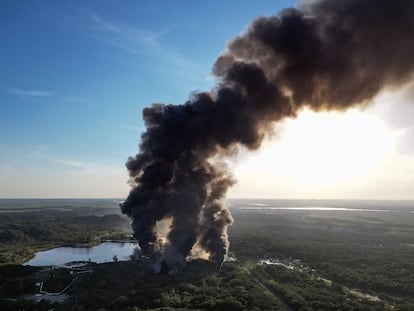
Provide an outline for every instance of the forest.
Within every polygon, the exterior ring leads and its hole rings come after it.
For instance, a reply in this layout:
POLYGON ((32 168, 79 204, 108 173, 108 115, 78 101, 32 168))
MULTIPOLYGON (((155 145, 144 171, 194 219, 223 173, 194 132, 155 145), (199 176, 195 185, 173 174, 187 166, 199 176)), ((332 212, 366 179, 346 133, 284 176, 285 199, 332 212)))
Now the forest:
POLYGON ((298 311, 313 310, 386 310, 403 311, 414 310, 414 214, 410 209, 397 212, 285 210, 255 209, 242 209, 233 204, 231 210, 235 220, 229 231, 231 246, 228 260, 219 268, 206 260, 195 260, 188 262, 183 272, 172 274, 154 274, 151 262, 141 259, 100 264, 89 262, 80 270, 63 268, 51 269, 21 265, 38 250, 50 247, 64 245, 95 244, 105 238, 128 238, 130 232, 128 220, 118 214, 116 208, 96 208, 100 203, 89 203, 84 206, 50 206, 41 211, 29 210, 3 211, 0 219, 0 304, 1 310, 49 310, 53 308, 57 310, 290 310, 298 311), (47 292, 58 292, 71 283, 62 301, 53 301, 39 294, 39 282, 47 292))

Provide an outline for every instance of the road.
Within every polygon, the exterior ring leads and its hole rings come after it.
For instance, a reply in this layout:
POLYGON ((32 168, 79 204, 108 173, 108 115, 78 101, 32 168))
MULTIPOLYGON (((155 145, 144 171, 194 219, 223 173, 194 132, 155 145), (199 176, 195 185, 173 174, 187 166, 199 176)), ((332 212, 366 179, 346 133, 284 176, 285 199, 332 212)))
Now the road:
POLYGON ((265 281, 262 276, 258 273, 249 269, 248 270, 249 274, 256 280, 259 285, 273 296, 280 304, 286 311, 294 311, 291 307, 284 302, 282 298, 278 293, 268 286, 267 286, 265 281))

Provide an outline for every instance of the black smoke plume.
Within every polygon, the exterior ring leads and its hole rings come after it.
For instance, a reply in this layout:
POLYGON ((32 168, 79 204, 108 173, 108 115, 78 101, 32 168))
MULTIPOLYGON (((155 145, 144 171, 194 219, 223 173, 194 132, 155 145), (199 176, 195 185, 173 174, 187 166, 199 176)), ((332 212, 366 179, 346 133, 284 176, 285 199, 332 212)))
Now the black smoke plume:
POLYGON ((170 268, 179 266, 191 254, 201 249, 213 262, 222 263, 228 249, 227 228, 233 220, 224 203, 226 192, 234 182, 230 173, 219 161, 223 156, 227 156, 240 146, 253 150, 259 148, 264 137, 272 130, 274 123, 288 117, 294 117, 305 107, 315 110, 343 110, 367 103, 383 89, 398 86, 412 79, 414 66, 414 0, 319 0, 302 2, 298 8, 286 9, 275 16, 257 18, 246 31, 228 44, 227 49, 216 61, 213 70, 218 82, 213 91, 193 94, 187 102, 181 105, 154 104, 142 111, 147 130, 142 134, 138 155, 128 159, 127 165, 133 186, 128 197, 121 206, 122 212, 131 217, 135 237, 139 242, 143 253, 152 256, 160 255, 170 268), (157 224, 166 219, 172 221, 166 236, 161 242, 157 224))

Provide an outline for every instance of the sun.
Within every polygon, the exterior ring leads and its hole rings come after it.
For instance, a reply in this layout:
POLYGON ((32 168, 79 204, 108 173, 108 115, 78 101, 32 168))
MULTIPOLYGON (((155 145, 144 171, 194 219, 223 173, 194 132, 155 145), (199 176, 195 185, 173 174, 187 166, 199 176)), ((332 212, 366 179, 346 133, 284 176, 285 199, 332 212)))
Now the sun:
POLYGON ((235 170, 240 183, 250 184, 254 179, 257 186, 265 188, 272 184, 280 184, 281 179, 294 186, 308 187, 323 186, 330 187, 335 184, 351 182, 368 174, 388 156, 394 147, 395 139, 392 133, 381 119, 367 112, 352 109, 343 113, 336 112, 318 113, 307 110, 302 111, 297 118, 286 120, 279 131, 275 129, 276 137, 268 140, 256 154, 243 156, 235 170))

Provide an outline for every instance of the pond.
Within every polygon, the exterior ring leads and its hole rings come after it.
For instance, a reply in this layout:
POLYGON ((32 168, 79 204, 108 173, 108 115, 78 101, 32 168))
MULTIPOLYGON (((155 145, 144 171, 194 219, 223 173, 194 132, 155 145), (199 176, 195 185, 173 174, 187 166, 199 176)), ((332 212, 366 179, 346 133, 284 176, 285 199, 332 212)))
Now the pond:
POLYGON ((104 242, 96 246, 90 247, 59 247, 44 251, 40 251, 36 253, 34 258, 24 264, 26 265, 37 266, 60 265, 70 262, 77 261, 90 261, 98 263, 111 262, 115 255, 121 261, 129 260, 129 257, 138 245, 137 243, 125 242, 104 242))

